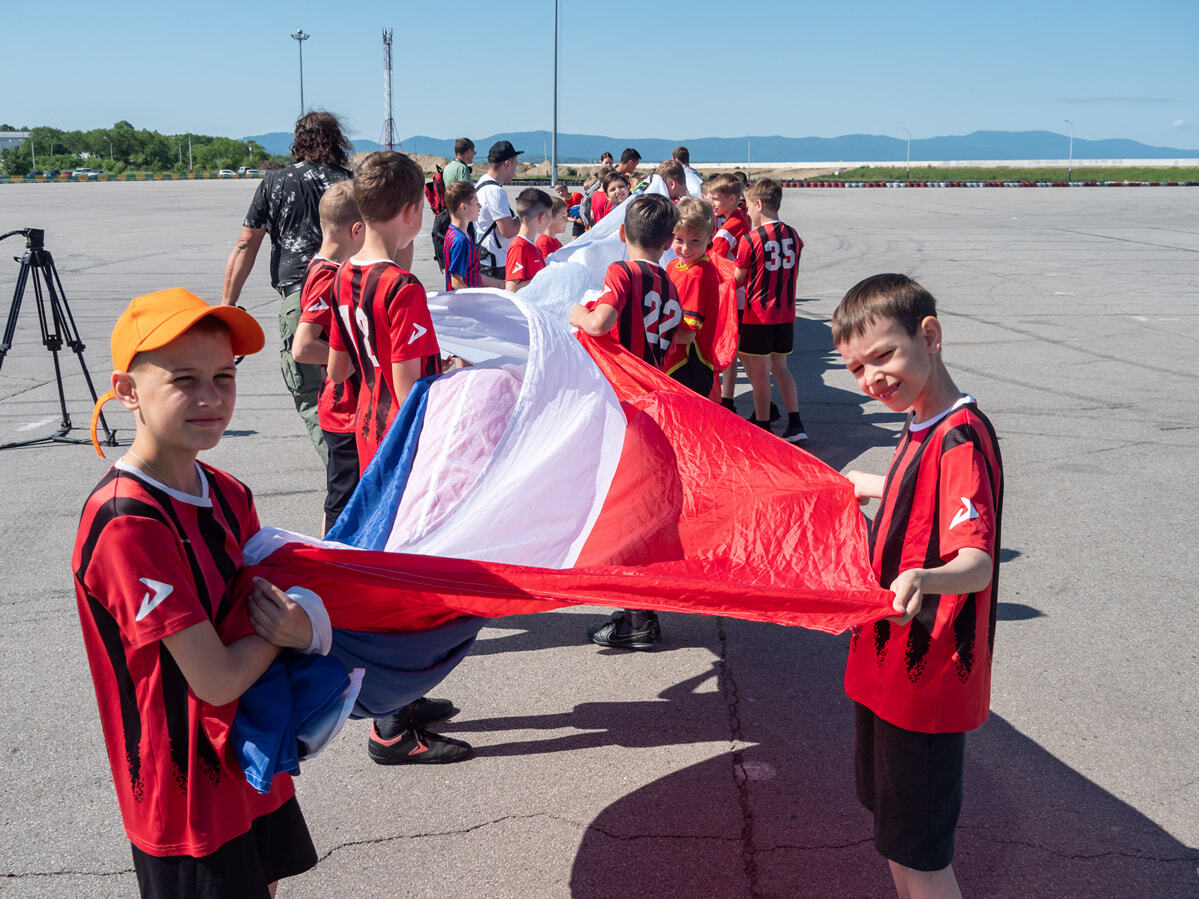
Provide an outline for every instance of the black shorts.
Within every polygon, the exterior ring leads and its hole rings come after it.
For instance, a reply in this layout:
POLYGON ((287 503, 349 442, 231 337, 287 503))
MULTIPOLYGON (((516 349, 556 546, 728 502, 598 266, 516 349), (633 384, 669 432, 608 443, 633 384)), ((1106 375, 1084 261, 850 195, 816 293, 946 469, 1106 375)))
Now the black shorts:
POLYGON ((794 324, 790 322, 770 325, 742 323, 739 328, 739 352, 753 356, 788 355, 793 351, 794 324))
POLYGON ((692 343, 688 348, 688 354, 685 360, 676 365, 668 374, 679 383, 691 389, 702 396, 707 397, 711 394, 715 380, 714 369, 705 363, 692 343))
POLYGON ((333 527, 357 485, 359 480, 359 462, 355 435, 323 431, 329 451, 329 460, 327 466, 327 493, 324 505, 326 533, 333 527))
POLYGON ((141 896, 181 899, 264 899, 269 896, 268 884, 303 872, 316 865, 317 856, 297 800, 293 797, 276 810, 255 820, 248 831, 206 856, 153 856, 132 845, 133 858, 141 896))
POLYGON ((965 733, 928 734, 904 730, 881 719, 866 707, 856 703, 855 777, 858 800, 875 816, 874 837, 877 850, 883 856, 906 867, 922 871, 938 871, 951 864, 954 854, 954 836, 962 801, 962 779, 965 733))

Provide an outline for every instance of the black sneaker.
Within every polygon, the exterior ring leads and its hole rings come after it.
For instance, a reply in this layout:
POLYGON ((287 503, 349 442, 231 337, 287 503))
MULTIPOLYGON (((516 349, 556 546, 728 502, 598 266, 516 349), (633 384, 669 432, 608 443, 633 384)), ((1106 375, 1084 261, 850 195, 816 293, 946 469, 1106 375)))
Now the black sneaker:
POLYGON ((445 699, 431 699, 427 697, 421 697, 400 711, 407 712, 409 722, 416 725, 421 725, 434 721, 450 717, 459 711, 452 701, 445 699))
POLYGON ((598 646, 644 651, 654 649, 661 639, 660 625, 656 616, 651 617, 639 628, 633 629, 623 611, 613 615, 610 621, 589 633, 590 640, 598 646))
POLYGON ((778 421, 781 417, 781 412, 775 403, 772 402, 770 406, 770 417, 769 419, 771 423, 778 421))
POLYGON ((789 420, 785 430, 781 436, 785 440, 792 443, 797 443, 809 439, 804 431, 802 421, 800 417, 797 413, 789 413, 789 420))
POLYGON ((730 410, 735 412, 736 410, 735 402, 734 398, 725 398, 721 397, 721 405, 726 408, 730 410))
POLYGON ((421 764, 443 764, 464 761, 473 756, 473 749, 468 743, 431 732, 419 727, 409 727, 390 739, 385 739, 380 736, 374 723, 372 723, 368 745, 368 754, 375 763, 382 765, 421 764))

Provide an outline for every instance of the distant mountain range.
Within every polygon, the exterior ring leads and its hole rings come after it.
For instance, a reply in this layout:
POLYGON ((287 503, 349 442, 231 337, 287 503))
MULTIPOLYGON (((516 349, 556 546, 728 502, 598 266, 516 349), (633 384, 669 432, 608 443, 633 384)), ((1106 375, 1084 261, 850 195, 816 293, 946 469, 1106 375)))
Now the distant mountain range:
MULTIPOLYGON (((612 152, 618 159, 623 147, 635 147, 647 162, 668 159, 678 143, 688 146, 693 163, 904 161, 907 148, 906 139, 879 135, 846 135, 834 138, 789 138, 777 136, 752 136, 744 138, 695 138, 672 141, 654 138, 613 138, 604 136, 560 133, 558 153, 561 164, 596 162, 603 151, 612 152)), ((911 161, 1063 159, 1068 156, 1069 140, 1065 135, 1044 131, 977 131, 967 135, 911 140, 911 161)), ((1152 146, 1126 139, 1089 140, 1074 138, 1073 157, 1085 159, 1197 158, 1199 150, 1152 146)), ((551 135, 547 130, 496 134, 480 138, 472 136, 477 148, 477 161, 485 161, 487 149, 497 140, 506 139, 525 152, 520 159, 525 162, 542 162, 550 151, 551 135)), ((453 138, 441 139, 418 135, 404 139, 397 148, 408 153, 453 158, 453 138)), ((271 153, 288 154, 292 137, 290 132, 276 132, 242 138, 257 141, 271 153)), ((356 140, 354 146, 360 153, 380 149, 376 141, 356 140)))

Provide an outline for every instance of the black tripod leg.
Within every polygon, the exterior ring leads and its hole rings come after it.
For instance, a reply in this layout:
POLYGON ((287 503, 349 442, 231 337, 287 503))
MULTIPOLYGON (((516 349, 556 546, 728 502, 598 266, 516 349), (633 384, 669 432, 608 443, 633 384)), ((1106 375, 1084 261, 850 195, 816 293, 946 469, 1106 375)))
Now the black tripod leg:
POLYGON ((31 281, 34 289, 35 301, 43 345, 51 352, 57 390, 62 418, 59 431, 50 438, 59 439, 71 430, 72 425, 67 407, 59 357, 58 353, 62 346, 57 310, 52 306, 47 310, 42 284, 44 274, 38 274, 44 267, 43 250, 33 249, 30 254, 31 281))
MULTIPOLYGON (((44 257, 42 261, 47 290, 50 298, 54 319, 63 332, 66 345, 76 354, 94 406, 98 398, 90 372, 83 357, 84 345, 75 322, 52 257, 49 251, 43 251, 44 257)), ((99 423, 105 435, 103 443, 109 446, 117 446, 116 437, 101 412, 99 423)), ((61 378, 59 382, 61 394, 61 378)))
POLYGON ((28 251, 20 261, 20 268, 3 335, 3 339, 0 343, 0 366, 1 368, 8 351, 11 347, 20 310, 25 287, 29 272, 29 256, 28 251))

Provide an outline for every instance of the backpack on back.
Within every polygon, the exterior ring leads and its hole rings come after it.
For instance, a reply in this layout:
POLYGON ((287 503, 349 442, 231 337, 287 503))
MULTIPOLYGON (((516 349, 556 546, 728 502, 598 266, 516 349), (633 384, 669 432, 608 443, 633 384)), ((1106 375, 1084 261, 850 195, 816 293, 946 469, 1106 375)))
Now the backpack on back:
POLYGON ((436 166, 435 171, 430 181, 425 184, 424 192, 432 212, 436 216, 446 209, 446 199, 445 188, 441 166, 436 166))

